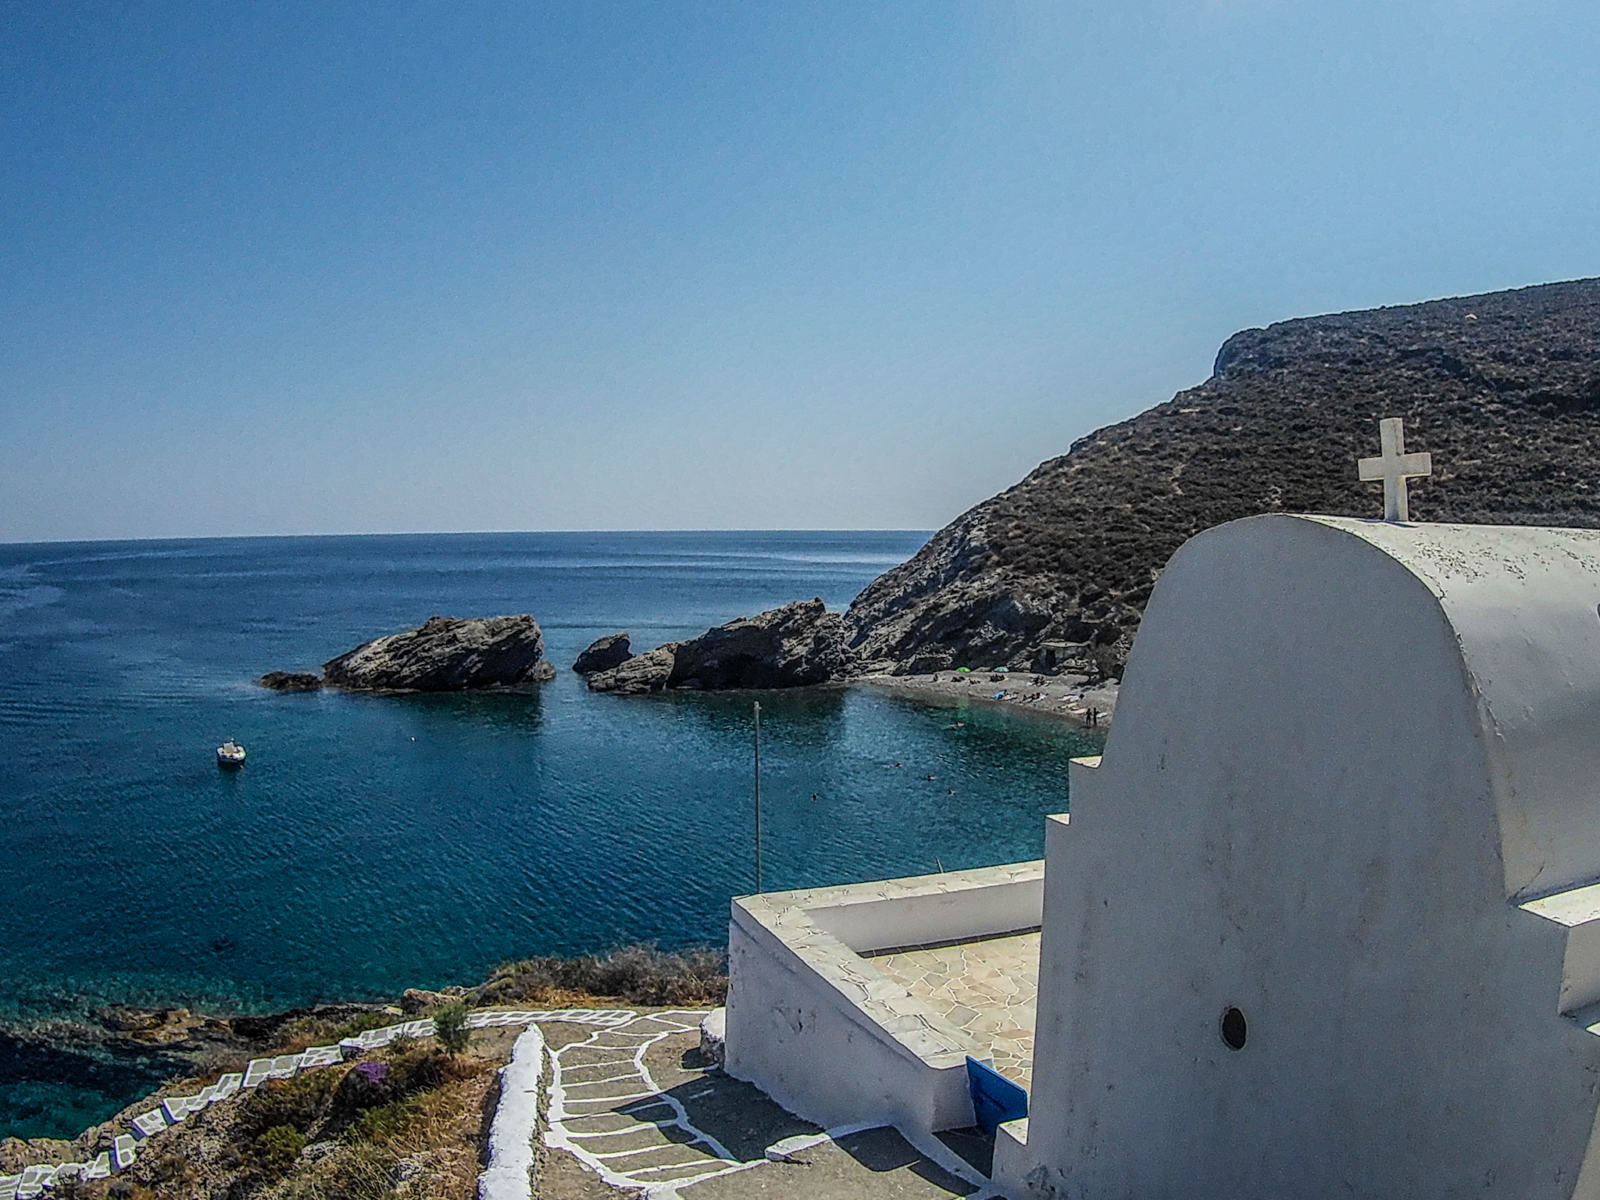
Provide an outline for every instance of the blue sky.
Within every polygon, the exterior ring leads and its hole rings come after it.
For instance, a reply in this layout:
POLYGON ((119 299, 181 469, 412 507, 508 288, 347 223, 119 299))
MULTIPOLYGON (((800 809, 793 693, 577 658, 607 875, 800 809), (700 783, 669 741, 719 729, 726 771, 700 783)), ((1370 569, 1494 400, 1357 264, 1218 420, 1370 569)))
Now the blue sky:
POLYGON ((329 532, 598 528, 935 528, 1086 434, 1205 379, 1218 344, 1235 329, 1303 315, 1600 274, 1600 4, 1477 0, 1362 3, 1224 0, 1079 4, 321 3, 6 5, 0 16, 0 540, 329 532))

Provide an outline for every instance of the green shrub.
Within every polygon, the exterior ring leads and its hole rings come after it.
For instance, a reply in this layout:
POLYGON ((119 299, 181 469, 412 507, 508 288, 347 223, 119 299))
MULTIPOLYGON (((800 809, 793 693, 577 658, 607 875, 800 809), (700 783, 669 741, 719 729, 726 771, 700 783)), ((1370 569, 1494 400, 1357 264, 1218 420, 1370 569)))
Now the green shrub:
POLYGON ((332 1095, 340 1081, 339 1073, 330 1069, 305 1072, 287 1080, 270 1080, 257 1089, 242 1105, 242 1116, 248 1127, 261 1134, 281 1125, 305 1132, 328 1111, 332 1095))
POLYGON ((272 1179, 280 1178, 288 1173, 307 1144, 306 1136, 291 1125, 284 1124, 271 1127, 256 1138, 252 1146, 251 1165, 255 1173, 272 1179))
POLYGON ((367 1110, 351 1128, 350 1137, 355 1140, 368 1141, 381 1141, 398 1135, 416 1114, 419 1106, 413 1098, 408 1097, 383 1106, 367 1110))
POLYGON ((363 1060, 343 1075, 331 1100, 329 1113, 338 1127, 349 1123, 360 1125, 371 1111, 393 1107, 417 1092, 436 1088, 449 1077, 448 1065, 452 1061, 429 1047, 410 1045, 397 1045, 380 1057, 363 1060))
POLYGON ((407 1046, 401 1045, 392 1049, 387 1060, 391 1070, 391 1077, 399 1094, 406 1095, 438 1087, 447 1077, 446 1062, 433 1048, 425 1045, 407 1046))
POLYGON ((444 1050, 451 1054, 457 1054, 466 1050, 470 1039, 470 1032, 466 1025, 468 1011, 466 1005, 460 1001, 453 1001, 440 1007, 433 1015, 437 1041, 444 1050))

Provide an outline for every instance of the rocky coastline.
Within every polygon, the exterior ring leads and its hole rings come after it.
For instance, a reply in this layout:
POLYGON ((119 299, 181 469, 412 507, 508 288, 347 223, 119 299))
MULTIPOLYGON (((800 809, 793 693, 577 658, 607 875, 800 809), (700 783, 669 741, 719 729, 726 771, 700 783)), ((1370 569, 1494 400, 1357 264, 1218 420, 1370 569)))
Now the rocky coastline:
POLYGON ((1103 730, 1109 727, 1117 704, 1120 683, 1114 679, 1092 684, 1086 676, 1069 673, 1051 676, 986 672, 949 672, 905 675, 881 674, 860 676, 849 685, 883 692, 939 707, 958 707, 970 704, 998 706, 1077 725, 1087 729, 1103 730))
POLYGON ((749 618, 739 618, 688 641, 670 643, 640 655, 629 655, 606 669, 584 672, 582 666, 597 661, 603 647, 613 647, 624 634, 602 639, 585 651, 574 668, 586 674, 590 690, 634 694, 675 689, 695 690, 770 689, 810 686, 839 681, 848 675, 849 658, 843 647, 841 615, 829 612, 821 598, 794 602, 749 618))
MULTIPOLYGON (((57 1019, 30 1025, 0 1027, 0 1061, 6 1064, 7 1083, 34 1079, 88 1091, 127 1095, 130 1102, 149 1090, 152 1082, 214 1071, 278 1045, 298 1024, 308 1022, 345 1023, 385 1008, 381 1003, 352 1003, 299 1007, 268 1014, 211 1015, 180 1007, 144 1009, 126 1006, 108 1006, 71 1019, 57 1019)), ((69 1159, 78 1151, 103 1142, 109 1123, 98 1123, 74 1139, 0 1137, 0 1175, 48 1158, 69 1159)))
POLYGON ((1418 520, 1600 527, 1600 503, 1581 466, 1600 458, 1600 280, 1588 279, 1416 304, 1292 320, 1234 334, 1221 346, 1210 379, 1128 420, 1094 431, 1008 489, 955 518, 910 559, 871 582, 843 613, 828 613, 820 601, 797 602, 625 659, 588 677, 592 689, 628 694, 683 688, 759 688, 920 678, 902 690, 933 696, 974 685, 933 681, 959 669, 1044 678, 1018 702, 1055 706, 1054 695, 1117 681, 1155 583, 1167 560, 1189 536, 1229 520, 1270 512, 1377 515, 1377 494, 1356 478, 1355 460, 1374 448, 1379 417, 1401 416, 1416 448, 1431 451, 1437 470, 1413 492, 1412 510, 1418 520))
POLYGON ((637 655, 629 652, 629 635, 623 632, 599 639, 581 654, 573 667, 594 691, 636 696, 673 690, 764 690, 804 687, 862 685, 935 704, 976 702, 1015 705, 1092 728, 1107 723, 1115 706, 1117 679, 1095 671, 1091 655, 1075 660, 1084 669, 1063 671, 1054 661, 1027 672, 1001 663, 930 672, 901 671, 896 664, 864 661, 847 646, 846 614, 828 611, 821 599, 794 602, 749 618, 740 618, 687 641, 668 643, 637 655))
MULTIPOLYGON (((994 696, 1049 711, 1111 711, 1085 696, 1109 697, 1162 567, 1184 539, 1223 521, 1266 512, 1373 513, 1377 501, 1352 470, 1382 416, 1397 416, 1442 469, 1417 489, 1412 508, 1421 520, 1600 526, 1600 504, 1572 465, 1600 458, 1600 280, 1582 280, 1421 304, 1294 320, 1235 334, 1219 350, 1210 379, 1129 420, 1093 432, 1007 490, 961 514, 911 558, 870 583, 843 612, 830 612, 820 599, 798 601, 636 654, 625 632, 597 640, 573 665, 593 690, 630 696, 675 690, 771 689, 905 679, 905 694, 994 696), (981 689, 943 676, 989 672, 1040 680, 1032 687, 981 689)), ((260 682, 278 690, 418 691, 528 687, 553 677, 536 621, 525 615, 460 621, 436 617, 417 630, 374 640, 324 664, 321 674, 274 672, 260 682)))

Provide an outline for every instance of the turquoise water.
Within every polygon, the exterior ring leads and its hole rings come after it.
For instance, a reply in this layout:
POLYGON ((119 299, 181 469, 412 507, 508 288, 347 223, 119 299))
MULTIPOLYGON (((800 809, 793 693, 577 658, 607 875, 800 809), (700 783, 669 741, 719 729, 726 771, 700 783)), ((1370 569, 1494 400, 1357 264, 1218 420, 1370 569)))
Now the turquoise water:
MULTIPOLYGON (((595 636, 627 628, 639 649, 801 596, 843 605, 876 574, 915 551, 924 535, 889 533, 696 533, 303 538, 0 547, 0 850, 9 866, 0 920, 0 1020, 23 1023, 84 1013, 108 1001, 256 1010, 475 980, 509 957, 597 950, 645 939, 671 947, 724 941, 728 897, 753 888, 750 695, 594 696, 566 667, 595 636), (525 611, 540 619, 559 676, 534 696, 385 697, 269 694, 252 681, 267 669, 307 669, 369 637, 445 616, 525 611), (249 746, 248 767, 235 775, 214 766, 214 746, 231 735, 249 746)), ((1094 744, 1068 727, 982 707, 961 715, 858 690, 763 695, 764 882, 768 890, 990 864, 1040 854, 1043 814, 1065 808, 1065 762, 1094 744)), ((66 1132, 33 1082, 0 1049, 0 1132, 66 1132)), ((99 1103, 92 1080, 71 1119, 99 1103)))

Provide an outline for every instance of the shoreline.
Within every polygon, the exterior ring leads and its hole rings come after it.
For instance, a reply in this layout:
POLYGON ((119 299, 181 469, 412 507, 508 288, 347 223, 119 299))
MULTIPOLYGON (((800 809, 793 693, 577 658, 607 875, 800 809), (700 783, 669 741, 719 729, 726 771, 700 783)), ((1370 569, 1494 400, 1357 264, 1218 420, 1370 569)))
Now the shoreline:
POLYGON ((964 673, 945 671, 918 675, 876 674, 854 678, 848 683, 868 687, 932 705, 949 707, 952 703, 979 703, 1013 708, 1103 733, 1109 728, 1121 685, 1116 680, 1090 686, 1085 676, 1072 674, 1041 676, 1020 672, 975 671, 964 673))

